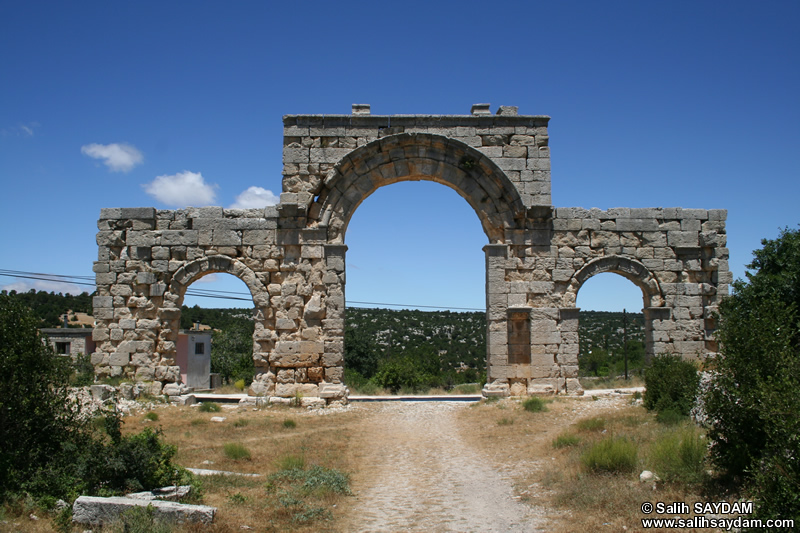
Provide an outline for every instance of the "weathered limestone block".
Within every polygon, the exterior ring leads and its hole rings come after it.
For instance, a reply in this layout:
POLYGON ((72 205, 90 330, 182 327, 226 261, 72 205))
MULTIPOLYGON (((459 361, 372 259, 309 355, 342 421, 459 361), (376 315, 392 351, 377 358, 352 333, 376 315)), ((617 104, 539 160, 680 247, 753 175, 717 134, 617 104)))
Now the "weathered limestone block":
POLYGON ((485 398, 498 397, 506 397, 510 396, 510 387, 508 383, 500 380, 496 380, 491 383, 487 383, 482 390, 482 394, 485 398))
POLYGON ((105 497, 80 496, 73 504, 73 522, 83 524, 98 526, 111 523, 118 519, 123 512, 135 507, 152 507, 157 518, 170 522, 177 523, 195 522, 206 524, 212 523, 217 509, 211 506, 183 504, 169 501, 149 500, 121 497, 105 497))
POLYGON ((346 400, 350 393, 349 389, 345 386, 339 383, 321 383, 319 386, 319 397, 330 400, 346 400))
POLYGON ((275 395, 279 397, 289 398, 294 397, 298 394, 304 397, 319 397, 319 386, 315 384, 303 383, 299 383, 283 384, 277 383, 275 387, 275 395))

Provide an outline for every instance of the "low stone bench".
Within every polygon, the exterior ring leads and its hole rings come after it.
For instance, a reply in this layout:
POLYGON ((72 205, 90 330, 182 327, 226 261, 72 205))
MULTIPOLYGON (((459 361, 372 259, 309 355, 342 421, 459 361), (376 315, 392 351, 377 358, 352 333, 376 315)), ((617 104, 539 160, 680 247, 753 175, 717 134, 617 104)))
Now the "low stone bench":
POLYGON ((181 504, 176 502, 155 500, 146 500, 123 497, 101 497, 81 496, 73 503, 73 522, 82 524, 101 525, 113 522, 124 512, 134 507, 145 507, 152 506, 157 517, 173 523, 198 522, 205 524, 212 523, 216 511, 215 507, 200 505, 181 504))

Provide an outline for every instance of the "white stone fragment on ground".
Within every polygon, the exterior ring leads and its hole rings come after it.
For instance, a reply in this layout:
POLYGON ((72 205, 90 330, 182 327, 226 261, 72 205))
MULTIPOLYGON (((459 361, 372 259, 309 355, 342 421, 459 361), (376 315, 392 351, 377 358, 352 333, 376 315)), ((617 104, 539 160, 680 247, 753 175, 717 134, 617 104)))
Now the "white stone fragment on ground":
POLYGON ((648 470, 643 470, 639 476, 640 482, 644 483, 654 481, 658 481, 659 479, 657 475, 656 475, 652 472, 648 470))
POLYGON ((146 500, 167 500, 176 501, 187 496, 191 491, 191 485, 182 485, 180 486, 171 486, 154 489, 151 491, 146 491, 128 494, 126 497, 130 498, 146 500))
POLYGON ((73 523, 100 525, 112 522, 118 518, 120 514, 134 507, 145 507, 152 506, 155 516, 174 523, 195 522, 206 524, 211 524, 217 509, 209 506, 182 504, 174 502, 155 500, 144 500, 122 497, 111 497, 107 498, 86 496, 81 496, 73 503, 73 523))
POLYGON ((222 417, 216 416, 211 418, 210 420, 213 422, 224 422, 226 419, 226 417, 222 417))
POLYGON ((189 468, 185 469, 193 474, 201 476, 220 475, 242 476, 245 477, 261 477, 261 474, 240 473, 207 469, 189 468))

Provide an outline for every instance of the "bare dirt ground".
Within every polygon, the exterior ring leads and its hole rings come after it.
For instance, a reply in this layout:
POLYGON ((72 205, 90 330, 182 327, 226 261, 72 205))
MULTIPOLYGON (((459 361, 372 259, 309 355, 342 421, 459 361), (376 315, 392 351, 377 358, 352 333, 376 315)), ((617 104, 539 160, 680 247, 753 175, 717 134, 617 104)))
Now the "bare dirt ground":
MULTIPOLYGON (((521 490, 516 473, 523 468, 529 476, 542 458, 534 456, 522 461, 520 454, 497 448, 502 442, 488 442, 480 437, 481 429, 502 434, 503 427, 497 425, 495 408, 490 419, 468 404, 455 402, 389 402, 354 405, 362 414, 358 426, 352 428, 352 459, 358 463, 352 483, 355 496, 348 504, 339 524, 343 531, 396 532, 404 531, 423 532, 534 532, 561 529, 565 512, 544 507, 535 484, 521 490)), ((553 436, 573 422, 576 417, 607 409, 622 399, 611 399, 597 402, 575 399, 575 408, 566 408, 565 416, 551 417, 540 427, 531 429, 529 446, 548 449, 553 436)), ((509 416, 519 416, 519 411, 508 408, 509 416)))
POLYGON ((445 402, 391 402, 366 405, 364 410, 370 412, 363 422, 363 430, 354 432, 358 439, 356 455, 361 467, 353 484, 356 494, 344 531, 527 531, 544 531, 545 522, 537 517, 536 510, 515 499, 511 484, 476 451, 466 444, 459 431, 454 411, 467 408, 465 403, 445 402))

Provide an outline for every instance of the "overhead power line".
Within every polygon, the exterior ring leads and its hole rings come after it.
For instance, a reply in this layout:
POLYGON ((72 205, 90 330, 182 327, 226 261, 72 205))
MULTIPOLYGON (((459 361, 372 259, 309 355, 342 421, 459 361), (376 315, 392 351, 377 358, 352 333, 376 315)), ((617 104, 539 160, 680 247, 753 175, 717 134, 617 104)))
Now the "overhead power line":
MULTIPOLYGON (((0 276, 67 283, 84 286, 95 286, 94 276, 81 276, 28 272, 4 269, 0 269, 0 276)), ((189 288, 184 295, 201 298, 210 298, 231 300, 252 302, 252 295, 246 292, 228 291, 209 289, 195 289, 189 288)), ((485 311, 485 309, 441 306, 406 304, 357 301, 349 301, 348 304, 410 308, 470 311, 485 311)))

